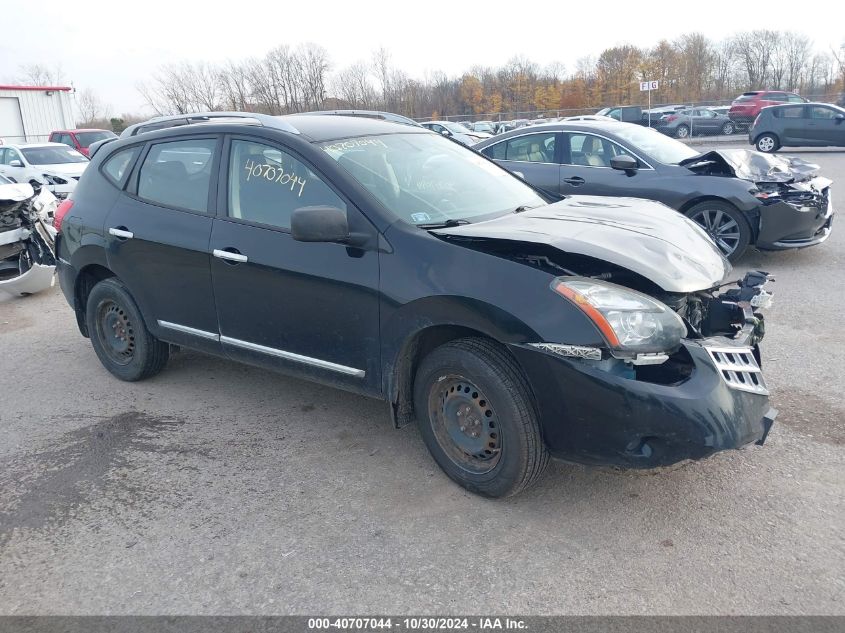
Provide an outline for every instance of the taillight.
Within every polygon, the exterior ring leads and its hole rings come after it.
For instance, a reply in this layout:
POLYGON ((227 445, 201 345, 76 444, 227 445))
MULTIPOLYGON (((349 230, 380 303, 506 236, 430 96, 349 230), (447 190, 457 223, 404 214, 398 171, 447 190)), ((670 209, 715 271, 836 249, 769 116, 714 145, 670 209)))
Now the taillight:
POLYGON ((63 219, 73 206, 74 202, 68 198, 61 202, 58 206, 54 214, 53 226, 57 232, 61 231, 61 227, 63 219))
POLYGON ((758 114, 755 118, 753 123, 752 124, 752 128, 757 126, 758 123, 760 118, 761 114, 758 114))
POLYGON ((679 116, 672 114, 674 115, 669 115, 666 119, 667 122, 671 122, 679 118, 677 117, 679 116))

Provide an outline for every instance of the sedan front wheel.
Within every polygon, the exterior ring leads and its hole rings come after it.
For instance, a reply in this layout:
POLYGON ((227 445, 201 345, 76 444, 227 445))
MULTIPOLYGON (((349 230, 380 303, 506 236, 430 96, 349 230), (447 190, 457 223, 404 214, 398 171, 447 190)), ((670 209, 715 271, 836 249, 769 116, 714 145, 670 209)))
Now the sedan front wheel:
POLYGON ((699 203, 687 210, 686 215, 704 229, 728 260, 734 263, 739 259, 748 247, 751 237, 751 231, 747 221, 740 211, 727 202, 713 200, 699 203))

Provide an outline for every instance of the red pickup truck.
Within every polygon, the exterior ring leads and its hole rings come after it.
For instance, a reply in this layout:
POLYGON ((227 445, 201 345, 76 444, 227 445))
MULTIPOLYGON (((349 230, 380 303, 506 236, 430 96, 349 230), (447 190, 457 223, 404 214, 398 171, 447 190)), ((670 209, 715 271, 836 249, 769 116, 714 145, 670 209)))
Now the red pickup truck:
POLYGON ((116 135, 111 131, 99 129, 72 129, 70 130, 60 130, 51 132, 49 139, 50 142, 56 142, 65 144, 75 149, 84 155, 89 156, 89 147, 93 142, 109 138, 116 138, 116 135))

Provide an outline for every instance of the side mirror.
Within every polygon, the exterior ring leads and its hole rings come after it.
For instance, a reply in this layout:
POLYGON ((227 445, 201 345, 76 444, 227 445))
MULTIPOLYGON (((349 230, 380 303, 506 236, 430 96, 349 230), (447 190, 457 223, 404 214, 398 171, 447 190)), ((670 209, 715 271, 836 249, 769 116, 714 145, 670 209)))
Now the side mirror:
POLYGON ((22 167, 24 166, 21 160, 17 159, 16 159, 9 161, 9 166, 12 167, 22 167))
POLYGON ((519 171, 513 171, 512 173, 516 176, 524 180, 525 180, 525 176, 523 172, 519 171))
POLYGON ((444 128, 439 132, 443 135, 448 137, 452 136, 452 134, 448 129, 444 128))
POLYGON ((320 206, 301 207, 293 211, 291 219, 291 233, 294 240, 305 242, 337 242, 344 243, 349 241, 350 234, 346 212, 336 207, 320 206))
POLYGON ((624 171, 629 175, 633 175, 638 169, 639 165, 637 159, 629 155, 622 154, 624 155, 615 156, 610 159, 610 166, 614 169, 624 171))
POLYGON ((845 114, 839 113, 834 117, 837 122, 842 122, 844 119, 845 121, 845 114))

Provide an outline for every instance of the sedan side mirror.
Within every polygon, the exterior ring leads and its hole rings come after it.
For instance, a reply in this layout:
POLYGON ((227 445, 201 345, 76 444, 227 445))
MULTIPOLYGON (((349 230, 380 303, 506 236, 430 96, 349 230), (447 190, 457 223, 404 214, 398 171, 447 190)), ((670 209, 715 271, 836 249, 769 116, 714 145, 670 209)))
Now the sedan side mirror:
POLYGON ((9 162, 9 166, 12 167, 24 167, 22 161, 18 159, 14 159, 9 162))
POLYGON ((637 159, 629 155, 623 154, 624 155, 615 156, 610 159, 610 166, 614 169, 626 172, 629 176, 635 174, 639 166, 637 159))
POLYGON ((344 243, 349 241, 350 234, 346 212, 336 207, 322 206, 311 206, 299 208, 293 211, 291 219, 291 233, 294 240, 305 242, 337 242, 344 243))
POLYGON ((452 134, 449 130, 444 128, 444 129, 441 130, 440 133, 445 136, 450 137, 452 136, 452 134))
POLYGON ((839 113, 834 117, 837 122, 842 122, 844 119, 845 121, 845 114, 839 113))

